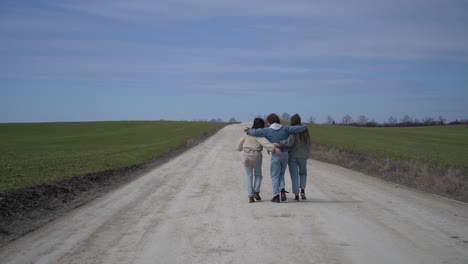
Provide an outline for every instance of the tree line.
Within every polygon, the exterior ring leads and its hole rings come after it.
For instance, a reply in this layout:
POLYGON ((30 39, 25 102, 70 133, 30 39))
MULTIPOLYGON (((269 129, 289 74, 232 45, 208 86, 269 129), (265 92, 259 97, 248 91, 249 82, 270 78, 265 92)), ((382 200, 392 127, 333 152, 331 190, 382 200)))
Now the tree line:
MULTIPOLYGON (((341 118, 341 120, 337 121, 330 115, 327 116, 325 121, 321 124, 332 125, 340 125, 362 127, 399 127, 422 126, 432 126, 451 125, 468 124, 468 119, 464 119, 456 120, 448 122, 444 116, 440 115, 436 118, 430 117, 425 117, 421 119, 415 118, 408 115, 404 115, 401 119, 396 118, 398 117, 390 116, 385 123, 379 123, 372 119, 370 119, 364 115, 360 115, 355 119, 351 116, 347 114, 341 118)), ((285 112, 279 116, 282 122, 289 122, 290 120, 291 114, 285 112)), ((307 122, 313 124, 317 124, 316 118, 312 116, 308 117, 310 118, 302 121, 307 122)), ((220 122, 224 122, 221 118, 207 120, 199 120, 197 121, 220 122)), ((238 123, 235 117, 231 117, 227 123, 238 123)), ((258 118, 262 118, 266 120, 267 115, 260 115, 260 114, 255 117, 258 118)))
MULTIPOLYGON (((211 119, 200 119, 194 120, 192 121, 205 122, 216 122, 221 123, 226 121, 222 121, 224 120, 220 118, 213 118, 211 119)), ((235 117, 232 117, 226 122, 231 123, 237 123, 240 121, 237 121, 235 117)))
MULTIPOLYGON (((468 124, 468 119, 455 120, 450 122, 447 122, 446 118, 441 115, 436 118, 430 117, 425 117, 421 119, 415 118, 409 115, 405 115, 400 119, 391 115, 385 123, 379 123, 374 120, 369 119, 366 115, 360 115, 357 119, 353 119, 350 115, 344 115, 340 122, 336 122, 332 116, 328 115, 324 124, 333 125, 342 125, 362 127, 397 127, 430 126, 453 125, 464 124, 468 124)), ((313 122, 310 123, 314 123, 315 119, 312 117, 308 119, 313 122)))
MULTIPOLYGON (((333 125, 341 125, 363 127, 397 127, 420 126, 432 126, 449 125, 468 124, 468 119, 464 119, 456 120, 448 122, 444 116, 440 115, 436 118, 430 117, 425 117, 421 119, 415 118, 409 115, 405 115, 400 119, 391 115, 386 122, 382 123, 376 122, 375 120, 371 119, 364 115, 360 115, 355 120, 352 116, 348 115, 343 116, 341 120, 337 121, 330 115, 327 116, 325 120, 322 124, 333 125)), ((279 116, 282 122, 289 122, 291 115, 285 112, 279 116)), ((311 116, 305 120, 302 121, 307 122, 312 124, 316 124, 318 123, 315 117, 311 116)), ((256 118, 262 118, 266 121, 266 115, 257 115, 256 118)))

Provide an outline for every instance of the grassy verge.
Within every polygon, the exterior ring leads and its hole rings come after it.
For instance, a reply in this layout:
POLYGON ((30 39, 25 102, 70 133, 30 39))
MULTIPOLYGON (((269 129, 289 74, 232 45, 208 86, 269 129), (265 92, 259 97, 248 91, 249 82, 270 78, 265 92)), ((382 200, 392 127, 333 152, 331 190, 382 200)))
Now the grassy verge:
POLYGON ((463 201, 468 202, 468 126, 425 127, 411 128, 364 128, 333 126, 319 126, 315 125, 309 127, 314 142, 311 153, 312 158, 356 170, 413 188, 463 201))
POLYGON ((0 124, 0 192, 7 192, 38 185, 45 183, 52 183, 77 176, 145 164, 181 146, 188 144, 192 141, 222 127, 224 123, 196 122, 180 122, 168 121, 146 122, 92 122, 58 123, 14 124, 0 124))

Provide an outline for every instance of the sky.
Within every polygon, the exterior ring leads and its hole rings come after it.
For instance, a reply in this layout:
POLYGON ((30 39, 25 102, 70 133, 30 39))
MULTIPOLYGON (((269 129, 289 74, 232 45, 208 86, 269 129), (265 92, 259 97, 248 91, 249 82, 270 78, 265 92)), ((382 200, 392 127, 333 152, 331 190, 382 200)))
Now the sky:
POLYGON ((272 0, 227 1, 219 0, 49 0, 1 0, 0 8, 0 122, 41 122, 119 120, 206 120, 213 119, 251 121, 256 115, 297 113, 306 121, 312 117, 320 124, 330 115, 339 123, 346 114, 356 120, 361 114, 378 122, 386 122, 390 115, 400 120, 405 114, 417 118, 444 116, 447 120, 468 119, 468 0, 298 0, 294 1, 272 0))

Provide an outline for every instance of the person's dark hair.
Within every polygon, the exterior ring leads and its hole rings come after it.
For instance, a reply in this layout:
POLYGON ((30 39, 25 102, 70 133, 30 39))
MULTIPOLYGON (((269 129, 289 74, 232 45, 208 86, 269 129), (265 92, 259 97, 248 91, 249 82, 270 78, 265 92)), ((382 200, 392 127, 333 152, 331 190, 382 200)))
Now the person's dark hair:
POLYGON ((270 124, 276 123, 280 124, 280 119, 275 113, 271 113, 271 114, 267 116, 267 122, 270 124))
POLYGON ((300 125, 301 125, 301 119, 299 115, 300 114, 294 114, 294 115, 290 117, 291 126, 300 125))
POLYGON ((303 132, 299 134, 299 139, 301 142, 306 143, 308 144, 310 141, 310 135, 308 129, 306 128, 307 129, 303 132))
POLYGON ((259 128, 263 128, 265 127, 265 123, 263 119, 261 118, 255 118, 253 124, 252 128, 255 129, 259 128))
MULTIPOLYGON (((306 130, 305 130, 305 131, 299 134, 299 140, 304 143, 309 143, 310 141, 310 135, 307 128, 306 130)), ((292 116, 290 120, 291 122, 291 126, 297 126, 302 125, 301 123, 301 119, 299 115, 297 114, 296 114, 292 116)))

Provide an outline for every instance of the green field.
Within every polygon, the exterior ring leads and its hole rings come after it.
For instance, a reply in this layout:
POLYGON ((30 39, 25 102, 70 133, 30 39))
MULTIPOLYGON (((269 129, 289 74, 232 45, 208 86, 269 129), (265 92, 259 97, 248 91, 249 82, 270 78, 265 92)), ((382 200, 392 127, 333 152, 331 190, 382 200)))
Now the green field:
POLYGON ((87 122, 65 123, 0 124, 0 192, 9 191, 45 183, 52 182, 79 175, 142 164, 155 159, 175 148, 184 144, 189 140, 201 136, 226 125, 222 123, 200 122, 177 122, 173 121, 145 122, 87 122))
POLYGON ((455 167, 468 171, 468 125, 446 126, 418 127, 380 128, 365 128, 346 126, 314 125, 309 125, 309 130, 313 141, 316 143, 361 154, 370 154, 385 158, 400 160, 415 160, 430 164, 437 167, 455 167))

